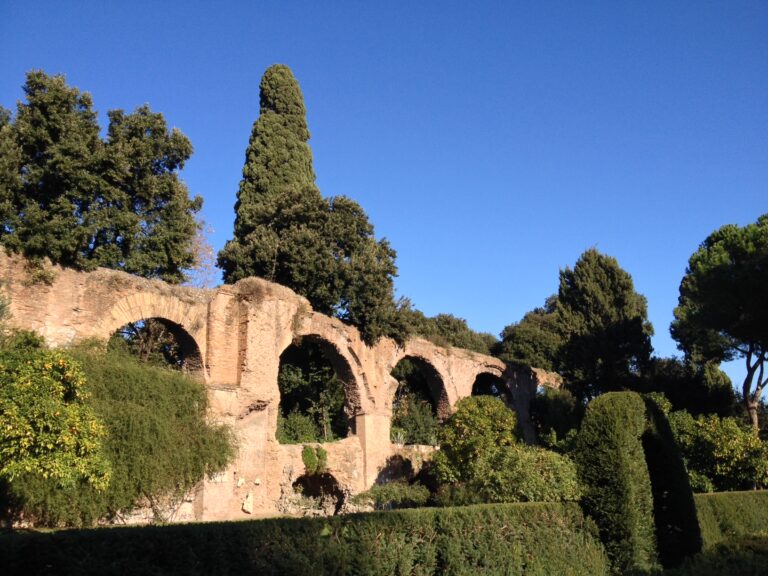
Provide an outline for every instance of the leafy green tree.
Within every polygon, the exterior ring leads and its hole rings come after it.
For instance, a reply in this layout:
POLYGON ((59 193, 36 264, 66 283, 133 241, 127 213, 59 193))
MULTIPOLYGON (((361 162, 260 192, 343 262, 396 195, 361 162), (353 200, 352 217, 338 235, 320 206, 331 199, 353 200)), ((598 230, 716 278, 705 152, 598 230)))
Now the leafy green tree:
POLYGON ((309 299, 314 309, 322 313, 333 314, 358 327, 367 341, 371 343, 383 335, 401 337, 402 332, 393 295, 393 278, 396 273, 395 253, 385 240, 376 242, 373 229, 361 207, 349 198, 339 197, 326 202, 316 186, 303 97, 297 82, 287 65, 274 65, 265 72, 260 85, 260 115, 253 126, 237 198, 234 236, 219 253, 218 262, 224 273, 224 282, 231 283, 249 276, 257 276, 288 286, 309 299))
POLYGON ((708 361, 720 362, 742 358, 746 366, 746 375, 742 385, 743 400, 755 432, 759 429, 758 405, 768 381, 766 362, 768 358, 768 308, 765 304, 765 288, 768 283, 768 214, 763 214, 755 223, 742 227, 727 225, 709 235, 689 260, 687 271, 681 282, 679 301, 671 328, 672 335, 688 358, 697 363, 708 361))
POLYGON ((765 488, 768 484, 768 445, 753 434, 752 430, 739 423, 735 418, 729 417, 721 418, 714 414, 695 417, 685 411, 677 411, 669 414, 669 420, 677 442, 685 459, 692 487, 699 492, 708 492, 765 488))
POLYGON ((492 334, 476 332, 469 327, 465 319, 457 317, 451 314, 442 313, 432 317, 426 317, 422 311, 411 308, 410 302, 406 300, 401 309, 401 314, 409 332, 426 339, 440 346, 447 347, 456 347, 489 355, 498 342, 492 334))
POLYGON ((476 396, 461 399, 456 405, 456 410, 440 429, 439 442, 442 449, 433 457, 438 474, 442 482, 458 482, 467 481, 480 475, 493 455, 503 447, 518 444, 518 428, 516 415, 499 399, 489 396, 476 396))
POLYGON ((438 430, 437 401, 433 396, 426 376, 416 363, 409 358, 404 358, 398 362, 391 374, 399 383, 393 400, 390 437, 394 443, 433 445, 437 445, 438 430))
POLYGON ((652 326, 648 320, 646 299, 635 291, 631 276, 621 268, 616 260, 590 248, 580 256, 574 267, 561 271, 558 294, 548 299, 545 306, 528 313, 521 322, 505 328, 497 352, 502 359, 557 371, 563 375, 566 385, 580 401, 584 401, 606 391, 641 388, 640 374, 650 361, 652 326))
POLYGON ((495 354, 504 361, 536 367, 548 370, 557 370, 559 366, 559 354, 565 342, 565 336, 560 327, 558 315, 555 313, 558 301, 556 296, 552 296, 547 299, 544 308, 537 308, 527 313, 519 323, 509 325, 505 327, 501 335, 502 340, 494 350, 495 354))
POLYGON ((220 471, 231 460, 234 450, 230 433, 225 427, 206 423, 207 396, 204 386, 175 371, 139 362, 122 350, 104 351, 101 345, 84 345, 67 352, 76 360, 87 380, 89 393, 86 406, 105 424, 104 455, 111 467, 112 473, 107 489, 99 490, 85 481, 63 487, 38 476, 17 484, 16 493, 22 496, 26 510, 45 525, 89 525, 103 518, 119 520, 121 515, 138 506, 150 506, 158 520, 165 520, 184 495, 208 474, 220 471))
POLYGON ((190 199, 187 187, 177 176, 192 153, 192 144, 177 128, 169 130, 162 114, 154 113, 145 104, 129 115, 118 109, 109 112, 109 124, 103 167, 106 186, 103 190, 100 200, 106 213, 97 226, 89 252, 89 258, 100 266, 118 269, 149 278, 159 278, 171 283, 181 283, 187 278, 184 271, 194 266, 196 256, 194 249, 199 226, 195 216, 202 206, 202 199, 198 196, 190 199))
POLYGON ((27 101, 19 103, 14 119, 5 110, 0 113, 0 243, 33 259, 50 258, 53 262, 86 270, 103 266, 177 283, 185 279, 184 271, 194 264, 193 243, 198 227, 195 217, 203 201, 198 197, 190 199, 186 186, 179 180, 178 172, 193 151, 188 139, 176 129, 169 132, 163 117, 143 105, 130 115, 119 110, 111 111, 107 139, 103 142, 90 95, 68 86, 63 76, 49 76, 40 70, 28 73, 24 89, 27 101))
POLYGON ((644 389, 650 392, 660 392, 670 401, 673 410, 685 410, 695 415, 712 413, 722 416, 732 415, 737 408, 737 400, 729 377, 720 369, 716 361, 698 365, 689 360, 682 360, 675 358, 652 358, 643 373, 644 389))

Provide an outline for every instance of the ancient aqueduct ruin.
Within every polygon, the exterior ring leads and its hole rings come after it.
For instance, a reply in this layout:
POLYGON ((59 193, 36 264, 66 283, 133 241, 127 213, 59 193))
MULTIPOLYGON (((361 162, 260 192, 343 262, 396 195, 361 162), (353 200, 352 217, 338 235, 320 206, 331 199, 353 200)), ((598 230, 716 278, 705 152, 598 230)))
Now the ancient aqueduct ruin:
POLYGON ((130 322, 153 318, 165 319, 185 349, 188 369, 206 384, 211 419, 229 424, 237 435, 238 456, 227 470, 201 483, 180 509, 174 520, 230 520, 283 513, 280 504, 304 470, 300 445, 281 445, 275 437, 280 397, 277 380, 281 354, 294 342, 307 337, 320 345, 345 385, 351 428, 348 438, 323 445, 328 453, 328 471, 347 495, 359 493, 374 484, 391 458, 407 457, 419 451, 390 442, 392 403, 398 383, 389 373, 402 357, 414 358, 428 366, 432 386, 440 392, 439 410, 446 415, 460 398, 470 395, 478 375, 499 377, 523 423, 527 422, 530 400, 538 386, 558 386, 558 375, 531 368, 512 369, 496 358, 456 348, 444 348, 422 339, 410 339, 403 347, 388 339, 381 339, 373 348, 365 344, 356 329, 312 310, 307 300, 285 287, 254 277, 210 290, 181 287, 105 269, 85 273, 53 266, 51 283, 33 281, 23 259, 0 253, 3 283, 0 292, 10 301, 11 325, 40 333, 50 346, 63 346, 84 338, 108 339, 117 329, 130 322))

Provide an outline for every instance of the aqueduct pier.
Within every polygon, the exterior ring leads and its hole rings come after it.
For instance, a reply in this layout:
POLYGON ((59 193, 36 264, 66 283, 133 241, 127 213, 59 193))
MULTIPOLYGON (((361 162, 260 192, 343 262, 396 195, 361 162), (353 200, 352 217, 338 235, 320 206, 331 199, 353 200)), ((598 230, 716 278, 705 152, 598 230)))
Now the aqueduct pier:
POLYGON ((294 342, 307 337, 320 345, 344 384, 353 432, 347 438, 323 445, 328 453, 328 471, 348 495, 370 488, 390 458, 403 453, 403 447, 390 442, 391 407, 398 383, 389 373, 402 358, 412 357, 428 365, 441 397, 440 409, 447 414, 461 397, 469 396, 477 377, 486 374, 501 378, 522 421, 527 421, 528 405, 538 385, 558 386, 558 376, 536 369, 512 369, 496 358, 460 349, 437 346, 423 339, 410 339, 403 347, 386 337, 368 347, 355 328, 312 310, 307 300, 285 287, 254 277, 210 290, 182 287, 102 268, 88 273, 48 265, 49 283, 37 281, 22 258, 0 253, 1 292, 10 303, 10 325, 39 333, 50 346, 64 346, 84 338, 108 339, 115 331, 130 322, 153 318, 164 319, 175 331, 186 352, 195 375, 205 383, 209 399, 209 418, 232 426, 239 444, 236 459, 225 471, 201 483, 189 499, 177 520, 224 520, 281 514, 280 501, 304 472, 300 445, 281 445, 275 438, 280 398, 277 380, 281 354, 294 342))

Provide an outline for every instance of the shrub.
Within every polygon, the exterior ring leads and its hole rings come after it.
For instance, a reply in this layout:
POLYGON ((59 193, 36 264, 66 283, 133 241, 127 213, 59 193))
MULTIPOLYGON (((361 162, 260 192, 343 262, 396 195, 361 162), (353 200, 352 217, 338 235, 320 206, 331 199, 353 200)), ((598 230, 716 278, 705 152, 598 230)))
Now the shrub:
POLYGON ((699 416, 695 418, 685 411, 670 413, 670 421, 675 437, 685 459, 691 482, 697 492, 741 490, 768 486, 768 446, 754 435, 754 431, 731 417, 721 418, 715 415, 699 416))
POLYGON ((502 447, 516 445, 518 431, 516 415, 499 399, 489 396, 477 396, 460 399, 456 406, 456 410, 441 428, 439 434, 440 450, 434 457, 437 474, 442 482, 459 482, 471 480, 483 473, 489 466, 489 461, 502 447))
POLYGON ((694 496, 701 529, 702 537, 705 549, 711 548, 719 543, 760 534, 765 535, 768 530, 768 491, 750 491, 709 494, 698 494, 694 496))
POLYGON ((655 567, 656 558, 651 483, 640 438, 646 429, 646 410, 644 401, 638 394, 630 392, 614 392, 600 395, 588 405, 576 442, 574 456, 584 491, 583 508, 597 522, 601 537, 615 572, 621 574, 648 571, 655 567))
POLYGON ((107 490, 99 491, 84 482, 64 488, 41 477, 25 484, 25 489, 35 495, 35 511, 47 525, 67 524, 74 525, 91 524, 103 517, 114 517, 139 505, 150 505, 159 519, 190 489, 207 474, 220 470, 232 456, 233 450, 229 432, 225 428, 208 425, 204 420, 207 398, 203 386, 187 378, 180 372, 146 365, 119 351, 104 352, 93 347, 84 346, 69 352, 82 366, 91 395, 89 405, 106 427, 105 454, 112 466, 113 474, 107 490))
POLYGON ((669 405, 661 395, 652 394, 646 397, 647 429, 642 438, 643 447, 650 476, 653 498, 654 519, 660 559, 665 567, 678 566, 684 559, 700 551, 702 543, 693 495, 684 463, 665 412, 669 405))
POLYGON ((56 490, 72 489, 81 485, 97 493, 103 492, 110 482, 111 467, 104 450, 105 428, 92 406, 88 404, 89 388, 80 365, 69 354, 39 348, 39 340, 23 332, 6 340, 0 352, 0 483, 0 501, 6 500, 0 510, 9 507, 12 517, 25 513, 28 519, 46 517, 45 498, 35 487, 43 482, 56 490))
POLYGON ((305 466, 306 475, 318 475, 326 472, 327 466, 327 451, 321 447, 304 446, 302 452, 302 460, 305 466))
POLYGON ((373 506, 377 510, 388 510, 392 509, 422 507, 426 505, 431 495, 429 490, 426 486, 419 484, 409 484, 404 481, 394 481, 383 484, 376 484, 368 490, 355 496, 350 500, 353 504, 373 506))

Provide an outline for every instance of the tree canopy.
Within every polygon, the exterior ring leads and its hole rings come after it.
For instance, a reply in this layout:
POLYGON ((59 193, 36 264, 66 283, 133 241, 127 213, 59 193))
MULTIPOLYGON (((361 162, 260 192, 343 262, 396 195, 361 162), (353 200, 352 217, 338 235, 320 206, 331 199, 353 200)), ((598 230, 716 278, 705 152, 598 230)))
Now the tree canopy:
POLYGON ((679 300, 671 330, 672 335, 688 358, 697 363, 708 361, 720 362, 741 358, 745 361, 747 372, 742 385, 743 398, 754 428, 758 429, 758 405, 768 380, 766 365, 768 358, 768 308, 765 302, 765 291, 768 284, 768 214, 763 214, 756 223, 741 227, 727 224, 708 236, 689 260, 686 273, 681 282, 679 300))
POLYGON ((63 75, 49 76, 40 70, 27 73, 24 89, 26 100, 18 104, 15 116, 0 110, 0 240, 7 248, 33 259, 48 257, 55 263, 87 270, 102 266, 175 283, 185 280, 184 270, 194 265, 193 243, 198 227, 195 215, 201 208, 202 198, 191 198, 178 173, 193 151, 189 140, 177 129, 169 130, 162 114, 154 113, 145 105, 128 115, 121 110, 110 111, 106 141, 99 136, 100 129, 90 95, 66 84, 63 75))
POLYGON ((607 391, 637 388, 640 369, 649 362, 652 349, 649 339, 654 330, 647 318, 646 298, 635 291, 631 276, 620 267, 616 259, 602 254, 595 249, 590 249, 581 254, 574 267, 561 270, 558 294, 548 299, 545 306, 528 313, 521 322, 506 327, 498 351, 503 359, 558 371, 563 375, 569 389, 580 399, 587 399, 607 391))
POLYGON ((236 215, 233 237, 219 253, 218 262, 224 273, 224 282, 231 283, 249 276, 258 276, 288 286, 309 299, 315 310, 336 316, 358 327, 367 341, 371 342, 383 335, 402 337, 404 331, 393 296, 393 278, 396 274, 395 253, 386 240, 376 241, 373 228, 360 205, 345 196, 325 200, 316 186, 303 97, 298 83, 287 65, 274 65, 265 72, 260 85, 260 114, 253 126, 235 207, 236 215))

